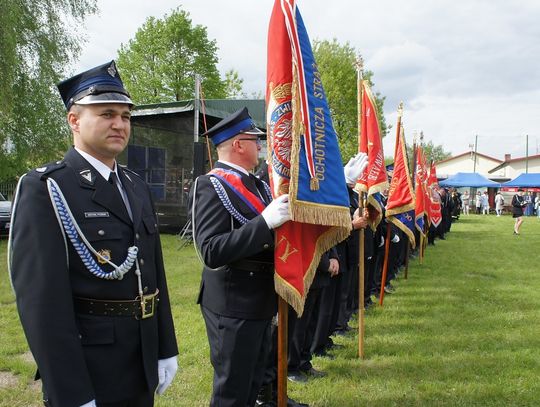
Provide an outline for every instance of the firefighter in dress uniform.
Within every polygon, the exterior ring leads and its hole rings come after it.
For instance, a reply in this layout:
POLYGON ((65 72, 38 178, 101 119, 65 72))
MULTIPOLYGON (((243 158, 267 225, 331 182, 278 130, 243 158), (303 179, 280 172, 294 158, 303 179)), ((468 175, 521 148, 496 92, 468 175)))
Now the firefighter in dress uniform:
POLYGON ((113 60, 61 82, 58 87, 67 110, 67 119, 73 134, 74 145, 61 160, 33 170, 21 178, 16 192, 8 254, 8 261, 20 319, 41 378, 45 405, 54 407, 99 406, 145 407, 154 405, 154 392, 161 394, 170 384, 177 370, 177 345, 168 295, 155 209, 148 186, 137 174, 119 166, 115 159, 126 147, 129 139, 132 102, 122 83, 113 60))
POLYGON ((273 230, 290 219, 287 194, 273 200, 268 185, 250 173, 258 164, 261 131, 256 128, 245 107, 222 120, 206 133, 216 147, 219 159, 214 169, 196 180, 191 192, 189 205, 196 248, 204 265, 198 301, 205 321, 210 350, 210 357, 214 370, 213 389, 210 406, 254 406, 262 381, 267 356, 271 340, 271 322, 277 311, 277 301, 274 286, 274 235, 273 230))

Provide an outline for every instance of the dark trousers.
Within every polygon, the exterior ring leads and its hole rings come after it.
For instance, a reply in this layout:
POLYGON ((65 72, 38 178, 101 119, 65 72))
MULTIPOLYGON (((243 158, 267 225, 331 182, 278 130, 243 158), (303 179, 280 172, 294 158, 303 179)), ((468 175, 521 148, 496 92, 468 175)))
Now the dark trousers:
POLYGON ((292 372, 307 371, 312 367, 311 363, 312 355, 310 349, 312 340, 309 336, 308 326, 315 316, 314 312, 315 306, 318 305, 321 289, 315 288, 311 288, 308 293, 304 306, 304 310, 302 315, 299 319, 293 309, 289 306, 289 317, 288 334, 289 338, 288 347, 288 371, 292 372))
POLYGON ((253 406, 262 383, 266 361, 270 347, 271 333, 271 319, 255 320, 248 320, 226 317, 216 314, 204 307, 200 307, 205 321, 210 350, 210 356, 214 371, 213 389, 210 407, 238 407, 253 406))
POLYGON ((311 345, 311 353, 318 354, 324 353, 333 343, 330 336, 334 328, 335 321, 337 320, 337 311, 334 313, 336 306, 336 293, 340 286, 341 280, 339 273, 337 276, 331 278, 330 285, 323 288, 321 292, 319 305, 317 308, 317 319, 313 318, 308 329, 308 335, 313 338, 311 345))
MULTIPOLYGON (((154 393, 147 392, 131 399, 122 401, 109 403, 105 403, 97 401, 96 403, 97 407, 154 407, 154 393)), ((48 401, 44 401, 45 407, 54 407, 54 405, 48 401)), ((46 398, 46 396, 43 397, 46 398)))

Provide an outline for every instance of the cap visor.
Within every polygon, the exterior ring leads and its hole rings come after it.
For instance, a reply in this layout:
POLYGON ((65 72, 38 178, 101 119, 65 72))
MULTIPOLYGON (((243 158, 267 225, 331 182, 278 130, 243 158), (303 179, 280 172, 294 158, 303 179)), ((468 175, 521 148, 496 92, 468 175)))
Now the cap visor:
POLYGON ((251 129, 244 131, 239 132, 242 134, 255 135, 262 135, 267 133, 263 131, 262 131, 256 127, 251 129))
POLYGON ((127 96, 120 93, 110 92, 108 93, 103 93, 96 95, 88 95, 77 101, 73 104, 84 105, 97 104, 116 103, 134 105, 131 99, 127 96))

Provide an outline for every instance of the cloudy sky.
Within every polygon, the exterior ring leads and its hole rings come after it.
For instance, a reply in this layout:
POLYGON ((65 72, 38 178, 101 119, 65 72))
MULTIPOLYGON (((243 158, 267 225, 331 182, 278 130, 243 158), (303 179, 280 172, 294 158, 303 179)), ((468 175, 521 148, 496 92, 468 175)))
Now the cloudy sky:
MULTIPOLYGON (((362 54, 367 69, 374 71, 375 90, 386 96, 385 111, 387 122, 395 124, 397 104, 403 99, 405 106, 403 120, 408 141, 412 140, 414 132, 422 130, 426 140, 443 145, 444 149, 455 154, 469 151, 478 134, 478 152, 502 159, 505 153, 518 158, 526 155, 526 134, 529 141, 529 155, 540 153, 540 0, 440 0, 429 2, 422 0, 397 1, 391 0, 366 1, 362 0, 297 0, 298 5, 311 39, 336 39, 342 44, 347 42, 362 54)), ((116 57, 120 44, 128 42, 148 16, 162 17, 178 6, 189 12, 194 24, 206 25, 210 39, 216 39, 219 49, 219 67, 222 73, 230 69, 236 69, 244 80, 244 89, 247 93, 264 91, 266 72, 266 46, 268 23, 274 0, 186 0, 182 1, 162 0, 98 0, 99 15, 89 18, 83 30, 88 40, 74 72, 86 69, 116 57)), ((392 154, 395 135, 385 138, 384 148, 387 156, 392 154)))

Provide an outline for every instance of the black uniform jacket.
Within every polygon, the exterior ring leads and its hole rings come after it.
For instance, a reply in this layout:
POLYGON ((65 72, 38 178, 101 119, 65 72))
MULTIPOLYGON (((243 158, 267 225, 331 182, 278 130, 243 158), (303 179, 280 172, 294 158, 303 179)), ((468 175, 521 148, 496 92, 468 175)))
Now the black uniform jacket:
MULTIPOLYGON (((148 186, 134 172, 119 168, 119 176, 127 193, 133 215, 132 223, 119 194, 115 194, 115 186, 106 181, 76 150, 71 149, 62 161, 30 172, 21 181, 15 203, 11 242, 11 275, 21 321, 31 350, 37 363, 45 393, 53 406, 78 406, 95 398, 99 401, 115 401, 132 397, 146 390, 153 392, 158 382, 157 366, 159 359, 171 357, 178 353, 168 295, 156 218, 148 186), (136 245, 145 295, 159 290, 159 304, 153 317, 141 320, 126 316, 118 317, 76 314, 72 297, 114 300, 134 300, 138 295, 138 285, 134 267, 120 280, 105 280, 92 275, 82 262, 70 241, 65 239, 54 212, 46 185, 46 178, 53 178, 59 185, 76 220, 90 244, 98 251, 109 250, 114 263, 118 265, 125 260, 129 246, 136 245)), ((100 264, 103 270, 110 271, 112 266, 100 264)))
MULTIPOLYGON (((213 187, 208 174, 198 178, 191 192, 189 203, 189 213, 194 215, 193 231, 195 242, 205 265, 203 271, 198 303, 217 314, 229 317, 245 319, 269 319, 277 312, 273 267, 274 234, 268 227, 263 217, 255 213, 225 185, 225 189, 233 207, 249 221, 243 225, 231 216, 213 187), (195 193, 195 202, 192 201, 195 193)), ((265 197, 261 182, 252 176, 248 176, 218 161, 215 167, 220 168, 231 169, 241 174, 243 183, 251 192, 265 197)))

